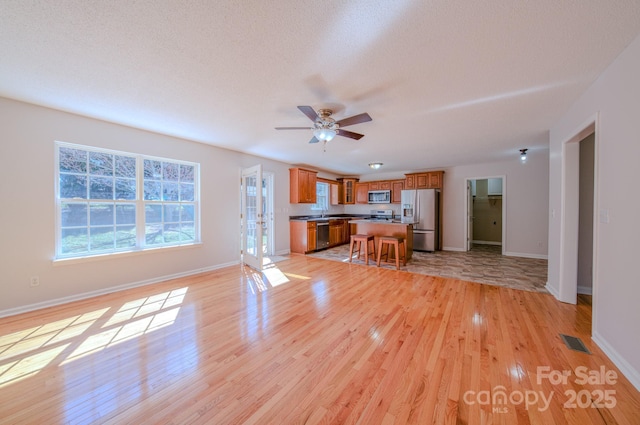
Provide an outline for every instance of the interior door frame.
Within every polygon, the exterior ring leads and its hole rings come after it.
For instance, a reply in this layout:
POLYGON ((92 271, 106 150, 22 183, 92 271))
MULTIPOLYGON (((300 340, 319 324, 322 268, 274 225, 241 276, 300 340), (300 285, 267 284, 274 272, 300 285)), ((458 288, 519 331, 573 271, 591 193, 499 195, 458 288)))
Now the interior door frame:
POLYGON ((274 203, 274 185, 275 177, 273 172, 263 172, 262 175, 263 182, 265 182, 266 190, 266 195, 263 196, 263 202, 266 206, 265 217, 262 218, 266 223, 267 232, 266 251, 265 256, 271 256, 275 255, 275 226, 274 203))
POLYGON ((469 251, 466 239, 469 234, 468 224, 469 220, 469 197, 467 195, 467 189, 473 180, 482 180, 494 178, 498 178, 502 179, 502 224, 501 247, 501 255, 506 255, 507 249, 507 217, 506 213, 507 209, 507 175, 490 175, 492 176, 470 177, 465 178, 466 183, 464 188, 465 202, 465 218, 464 223, 465 251, 469 251))

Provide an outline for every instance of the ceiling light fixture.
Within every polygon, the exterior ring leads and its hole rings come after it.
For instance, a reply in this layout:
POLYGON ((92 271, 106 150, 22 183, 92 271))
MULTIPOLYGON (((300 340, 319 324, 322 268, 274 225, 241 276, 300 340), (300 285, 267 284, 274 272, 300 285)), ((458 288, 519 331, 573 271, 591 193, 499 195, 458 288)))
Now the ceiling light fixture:
POLYGON ((316 139, 320 140, 321 141, 330 141, 336 136, 337 132, 336 130, 328 128, 316 128, 313 133, 316 139))
POLYGON ((378 170, 376 169, 379 169, 384 164, 380 162, 373 162, 368 164, 370 168, 378 170))
POLYGON ((527 153, 528 149, 524 148, 526 149, 520 149, 520 159, 522 162, 526 162, 527 158, 527 153))

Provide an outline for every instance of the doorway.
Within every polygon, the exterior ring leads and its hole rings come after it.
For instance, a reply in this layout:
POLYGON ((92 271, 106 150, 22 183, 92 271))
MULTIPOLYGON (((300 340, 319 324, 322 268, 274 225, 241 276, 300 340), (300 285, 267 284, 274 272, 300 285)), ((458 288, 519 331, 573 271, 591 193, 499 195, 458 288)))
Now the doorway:
MULTIPOLYGON (((595 185, 597 169, 597 137, 595 120, 563 144, 563 171, 562 202, 564 206, 561 218, 561 236, 559 301, 576 304, 578 300, 578 294, 592 294, 596 298, 597 283, 594 278, 597 261, 596 241, 597 233, 597 222, 594 218, 597 201, 597 190, 595 185)), ((608 221, 608 211, 600 211, 600 222, 608 221)))
POLYGON ((241 232, 241 250, 242 262, 258 271, 262 270, 266 258, 273 255, 274 249, 274 225, 273 202, 273 173, 262 173, 262 165, 258 165, 242 170, 240 190, 241 194, 241 232))
POLYGON ((471 250, 473 246, 483 245, 487 247, 494 246, 496 251, 504 255, 506 251, 505 235, 506 187, 506 176, 490 176, 486 177, 466 178, 466 207, 467 215, 465 232, 466 236, 466 251, 471 250))

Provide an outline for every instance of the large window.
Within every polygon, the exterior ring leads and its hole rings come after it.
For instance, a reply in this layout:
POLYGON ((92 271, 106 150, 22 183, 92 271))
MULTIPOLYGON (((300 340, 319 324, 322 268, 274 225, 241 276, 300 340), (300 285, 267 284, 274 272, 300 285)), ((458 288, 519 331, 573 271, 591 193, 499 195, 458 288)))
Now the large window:
POLYGON ((140 250, 145 248, 193 243, 199 241, 198 204, 198 164, 150 157, 62 143, 57 143, 57 180, 56 197, 58 209, 57 258, 82 257, 112 252, 140 250))

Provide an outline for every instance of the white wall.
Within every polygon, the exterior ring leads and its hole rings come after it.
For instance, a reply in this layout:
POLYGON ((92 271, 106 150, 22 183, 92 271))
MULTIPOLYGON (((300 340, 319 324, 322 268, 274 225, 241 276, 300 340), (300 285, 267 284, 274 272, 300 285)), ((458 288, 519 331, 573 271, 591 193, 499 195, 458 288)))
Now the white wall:
POLYGON ((504 254, 536 258, 547 258, 548 204, 548 170, 549 163, 548 150, 529 150, 527 163, 521 163, 518 152, 514 152, 513 158, 500 162, 453 167, 445 169, 443 193, 444 202, 443 209, 443 250, 465 250, 466 244, 465 224, 466 220, 466 179, 505 176, 506 191, 503 195, 503 201, 506 205, 506 214, 502 217, 506 224, 504 254))
POLYGON ((275 199, 276 253, 289 250, 289 165, 252 156, 109 123, 6 99, 0 98, 0 186, 2 197, 0 216, 3 236, 0 243, 0 316, 57 302, 69 300, 82 294, 106 292, 122 286, 239 262, 239 191, 240 169, 262 162, 263 170, 275 173, 275 199), (55 140, 201 163, 201 190, 202 244, 194 247, 174 248, 131 255, 113 255, 105 259, 64 264, 51 262, 55 254, 54 145, 55 140), (30 276, 40 276, 40 286, 31 288, 29 283, 30 276))
POLYGON ((640 168, 637 164, 640 157, 640 120, 637 115, 640 110, 640 37, 638 37, 605 71, 554 126, 550 133, 550 213, 552 217, 549 228, 550 254, 548 287, 559 299, 571 302, 575 295, 570 279, 577 255, 570 222, 573 217, 567 217, 564 225, 561 217, 571 211, 575 194, 563 191, 573 177, 569 174, 574 149, 565 143, 571 140, 583 129, 595 120, 596 124, 596 155, 595 177, 596 206, 594 242, 595 248, 593 292, 593 339, 640 390, 640 340, 634 327, 640 323, 640 281, 637 268, 640 233, 638 222, 640 199, 637 195, 637 183, 640 179, 640 168))

